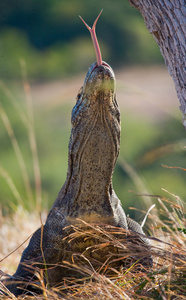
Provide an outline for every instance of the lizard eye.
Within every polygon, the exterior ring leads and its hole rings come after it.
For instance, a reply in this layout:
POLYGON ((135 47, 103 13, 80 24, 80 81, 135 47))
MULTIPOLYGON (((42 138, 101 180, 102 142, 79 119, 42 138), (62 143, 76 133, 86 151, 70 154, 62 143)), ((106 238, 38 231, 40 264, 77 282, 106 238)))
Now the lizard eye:
POLYGON ((77 95, 76 99, 77 103, 81 97, 83 89, 83 87, 81 87, 77 95))
POLYGON ((76 99, 76 103, 72 110, 72 115, 71 120, 73 127, 75 126, 78 112, 79 110, 79 108, 81 104, 81 98, 83 91, 83 87, 81 87, 77 95, 76 99))

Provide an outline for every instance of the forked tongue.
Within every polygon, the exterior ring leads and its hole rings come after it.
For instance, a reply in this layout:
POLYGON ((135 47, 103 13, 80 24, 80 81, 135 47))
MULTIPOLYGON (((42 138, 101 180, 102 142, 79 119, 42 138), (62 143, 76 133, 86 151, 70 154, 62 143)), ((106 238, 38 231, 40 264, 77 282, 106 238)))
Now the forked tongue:
POLYGON ((102 9, 98 16, 94 22, 93 26, 92 27, 92 28, 89 26, 87 24, 83 19, 81 16, 79 16, 83 22, 90 32, 91 36, 94 46, 96 54, 97 61, 97 65, 99 66, 102 65, 102 57, 99 45, 97 38, 95 29, 96 27, 97 22, 103 10, 102 9))

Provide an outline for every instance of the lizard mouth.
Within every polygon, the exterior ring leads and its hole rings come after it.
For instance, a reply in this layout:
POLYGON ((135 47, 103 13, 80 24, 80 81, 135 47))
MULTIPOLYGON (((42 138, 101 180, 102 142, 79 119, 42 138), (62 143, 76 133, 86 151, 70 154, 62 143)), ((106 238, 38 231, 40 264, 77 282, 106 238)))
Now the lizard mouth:
POLYGON ((99 68, 101 66, 105 66, 111 69, 110 65, 103 61, 102 61, 101 65, 98 65, 98 63, 93 64, 92 70, 91 73, 97 68, 99 68))

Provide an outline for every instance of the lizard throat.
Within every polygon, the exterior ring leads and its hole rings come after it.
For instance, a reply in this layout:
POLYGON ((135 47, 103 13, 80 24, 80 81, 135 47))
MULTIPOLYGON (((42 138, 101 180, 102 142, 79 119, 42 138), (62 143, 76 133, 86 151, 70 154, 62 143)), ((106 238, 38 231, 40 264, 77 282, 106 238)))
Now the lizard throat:
MULTIPOLYGON (((71 206, 71 214, 75 215, 79 214, 83 215, 83 211, 88 212, 86 211, 100 213, 97 210, 109 205, 109 196, 110 198, 109 190, 112 180, 112 175, 115 163, 117 158, 116 155, 117 148, 116 141, 114 141, 111 130, 107 122, 102 115, 102 120, 100 120, 100 116, 95 116, 94 120, 88 124, 84 134, 80 140, 78 140, 78 147, 76 147, 76 141, 72 142, 71 160, 71 165, 72 169, 71 178, 74 184, 74 188, 76 188, 76 193, 73 204, 71 206)), ((106 212, 110 209, 107 207, 106 212)))

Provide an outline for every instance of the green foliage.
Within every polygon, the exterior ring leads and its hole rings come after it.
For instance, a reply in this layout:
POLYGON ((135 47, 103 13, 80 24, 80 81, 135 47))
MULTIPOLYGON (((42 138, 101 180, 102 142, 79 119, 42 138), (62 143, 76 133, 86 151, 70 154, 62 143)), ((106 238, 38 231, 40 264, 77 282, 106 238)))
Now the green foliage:
POLYGON ((11 79, 16 78, 20 78, 20 60, 24 59, 27 65, 27 68, 29 72, 29 77, 40 80, 57 78, 60 77, 64 77, 69 73, 73 74, 84 68, 91 63, 94 59, 94 52, 90 41, 83 39, 74 40, 70 45, 66 44, 61 44, 50 47, 45 50, 41 51, 33 48, 29 43, 24 33, 12 29, 4 31, 1 36, 0 45, 0 52, 1 62, 0 75, 5 78, 11 79))
POLYGON ((85 0, 79 1, 75 0, 67 1, 49 1, 43 0, 39 1, 33 0, 27 1, 19 0, 17 1, 11 0, 7 2, 3 1, 0 4, 0 76, 6 78, 20 78, 19 63, 20 59, 24 59, 27 65, 29 77, 34 79, 41 80, 62 77, 79 72, 87 68, 88 65, 95 60, 95 56, 89 33, 81 21, 78 17, 80 13, 90 26, 103 7, 104 11, 98 23, 97 32, 103 55, 103 59, 114 67, 129 64, 163 62, 158 47, 147 30, 140 14, 129 5, 128 1, 118 0, 114 1, 108 0, 95 1, 85 0))

